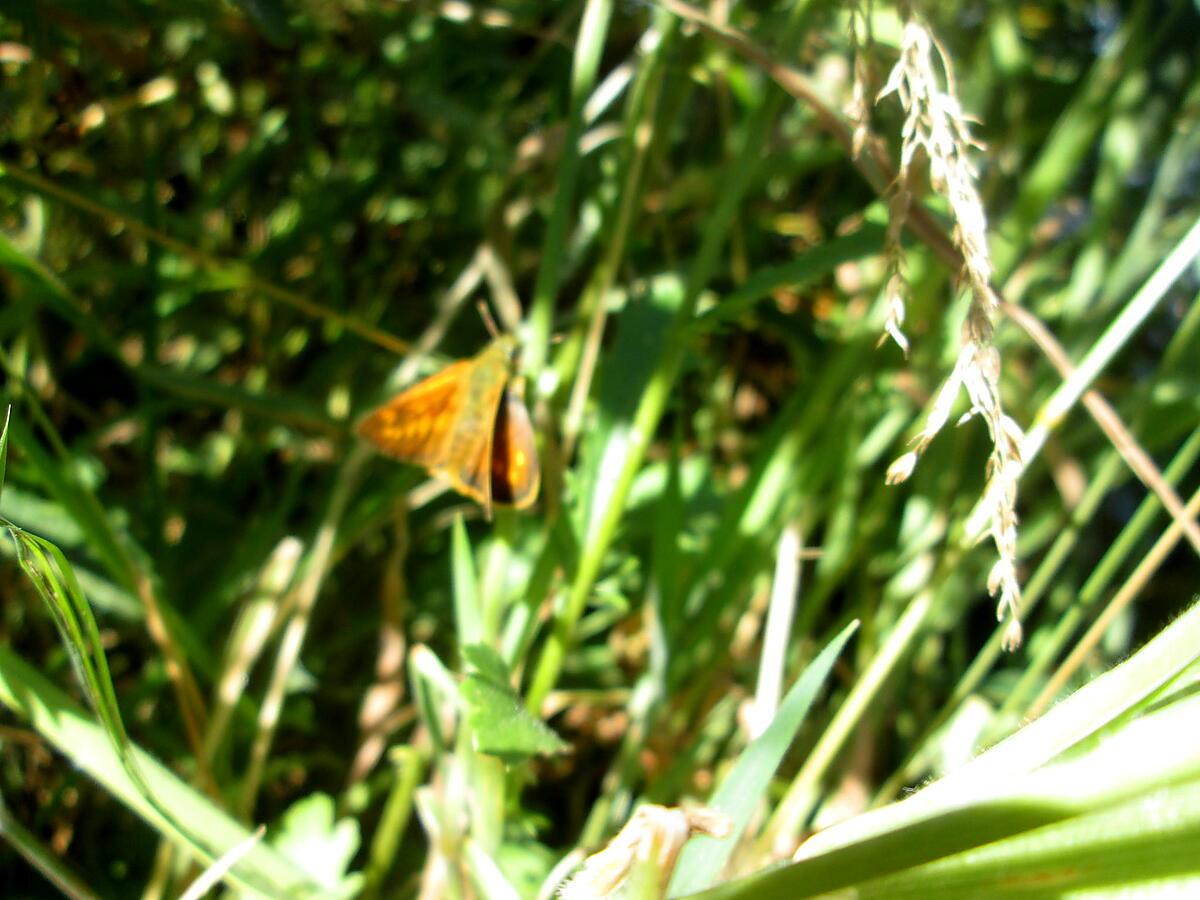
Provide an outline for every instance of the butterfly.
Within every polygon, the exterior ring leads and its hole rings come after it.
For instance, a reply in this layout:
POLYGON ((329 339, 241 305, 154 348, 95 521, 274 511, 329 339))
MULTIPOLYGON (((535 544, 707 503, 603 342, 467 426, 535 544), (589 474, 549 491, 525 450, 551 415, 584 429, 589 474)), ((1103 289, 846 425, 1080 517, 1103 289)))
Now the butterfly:
POLYGON ((430 473, 448 482, 455 490, 479 503, 490 520, 494 505, 510 505, 521 510, 534 504, 540 487, 540 471, 531 419, 522 398, 511 388, 519 347, 516 337, 499 334, 475 357, 454 363, 409 388, 369 414, 359 424, 356 431, 385 455, 426 468, 430 473))

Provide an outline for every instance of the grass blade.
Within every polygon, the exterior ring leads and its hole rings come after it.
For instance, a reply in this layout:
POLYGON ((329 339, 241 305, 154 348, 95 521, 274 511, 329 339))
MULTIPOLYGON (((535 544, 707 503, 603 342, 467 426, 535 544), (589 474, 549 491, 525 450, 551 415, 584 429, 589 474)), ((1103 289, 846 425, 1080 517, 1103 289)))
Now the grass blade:
POLYGON ((845 627, 805 669, 785 697, 771 723, 763 734, 746 747, 729 773, 709 799, 708 806, 729 816, 733 823, 733 832, 726 838, 696 837, 684 848, 667 896, 676 897, 706 888, 713 883, 741 838, 751 815, 763 798, 770 783, 838 657, 858 627, 856 620, 845 627))

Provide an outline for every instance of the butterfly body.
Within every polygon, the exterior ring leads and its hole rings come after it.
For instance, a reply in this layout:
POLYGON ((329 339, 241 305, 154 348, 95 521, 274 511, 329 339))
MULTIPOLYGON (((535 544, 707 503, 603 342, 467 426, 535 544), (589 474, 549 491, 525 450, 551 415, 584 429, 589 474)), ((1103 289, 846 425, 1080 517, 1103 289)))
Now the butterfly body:
POLYGON ((494 503, 526 508, 534 502, 541 482, 532 426, 526 407, 510 386, 514 374, 518 345, 514 337, 502 334, 473 358, 454 363, 404 391, 368 415, 358 426, 358 433, 391 458, 422 466, 451 484, 456 490, 480 503, 489 517, 494 503))

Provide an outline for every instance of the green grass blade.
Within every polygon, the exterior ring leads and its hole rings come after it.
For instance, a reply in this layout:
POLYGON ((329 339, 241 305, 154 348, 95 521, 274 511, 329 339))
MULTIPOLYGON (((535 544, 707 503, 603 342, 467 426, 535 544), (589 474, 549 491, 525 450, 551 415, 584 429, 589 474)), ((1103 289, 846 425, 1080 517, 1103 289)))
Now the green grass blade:
POLYGON ((460 651, 479 642, 483 636, 483 613, 474 559, 471 546, 462 517, 458 515, 453 523, 451 560, 456 624, 460 651))
POLYGON ((1106 810, 1048 826, 891 877, 855 886, 855 896, 888 898, 1040 896, 1045 897, 1090 891, 1096 895, 1145 896, 1192 896, 1200 885, 1194 866, 1194 852, 1200 837, 1200 782, 1161 790, 1106 810))
POLYGON ((763 798, 776 771, 844 647, 859 626, 856 620, 845 627, 806 668, 786 695, 769 727, 743 751, 732 769, 709 799, 708 806, 729 816, 734 824, 731 834, 726 838, 696 837, 683 849, 667 896, 674 897, 704 889, 713 883, 741 838, 752 814, 763 798))
MULTIPOLYGON (((11 535, 18 548, 18 560, 45 603, 60 632, 60 636, 69 654, 79 682, 121 758, 128 760, 129 740, 121 719, 112 682, 95 620, 67 561, 55 546, 30 534, 10 529, 11 535)), ((139 776, 131 769, 130 774, 136 781, 139 776)))
POLYGON ((3 428, 0 432, 0 499, 2 499, 6 470, 8 438, 9 432, 9 426, 11 419, 11 405, 7 405, 6 409, 3 428))
POLYGON ((46 846, 10 812, 6 804, 0 798, 0 836, 27 862, 36 869, 69 900, 93 900, 99 896, 80 880, 78 876, 66 866, 61 856, 46 846))
POLYGON ((566 130, 551 214, 548 222, 528 316, 531 336, 524 363, 535 376, 544 367, 553 319, 554 299, 558 288, 559 272, 566 249, 568 218, 573 209, 580 161, 579 140, 582 131, 584 105, 594 85, 613 9, 613 0, 588 0, 584 8, 574 55, 566 130))
POLYGON ((1039 768, 1145 700, 1195 660, 1200 646, 1200 604, 1196 604, 1127 661, 1102 675, 1026 727, 965 766, 904 801, 861 816, 819 834, 804 845, 813 854, 864 841, 870 837, 892 830, 899 823, 910 820, 918 810, 931 811, 962 806, 962 798, 992 792, 995 786, 1039 768))
MULTIPOLYGON (((213 861, 220 851, 234 846, 249 838, 249 831, 215 806, 151 756, 133 745, 130 752, 157 802, 152 802, 129 774, 104 729, 31 666, 9 650, 0 647, 0 702, 152 827, 187 852, 203 866, 213 861), (187 821, 188 831, 181 830, 177 821, 187 821)), ((320 889, 270 848, 260 845, 246 855, 230 874, 231 881, 246 891, 265 897, 320 897, 320 889)))

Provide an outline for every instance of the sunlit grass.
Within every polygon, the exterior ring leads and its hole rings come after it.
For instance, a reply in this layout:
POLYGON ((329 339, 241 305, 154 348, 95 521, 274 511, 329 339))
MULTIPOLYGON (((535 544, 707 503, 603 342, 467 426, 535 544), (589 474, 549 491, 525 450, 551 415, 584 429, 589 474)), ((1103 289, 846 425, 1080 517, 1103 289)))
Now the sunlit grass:
POLYGON ((1187 163, 1196 153, 1195 9, 1136 3, 1111 22, 1080 22, 1071 8, 987 9, 978 21, 815 3, 699 10, 677 0, 657 4, 286 6, 273 0, 185 10, 100 2, 83 19, 60 3, 0 22, 0 296, 1 400, 13 408, 0 442, 5 649, 0 653, 0 833, 13 849, 3 882, 29 896, 178 896, 217 881, 245 896, 543 897, 570 879, 576 894, 636 897, 952 896, 1040 890, 1185 890, 1198 880, 1196 706, 1200 309, 1191 277, 1200 237, 1187 163), (352 435, 362 413, 489 339, 472 302, 482 297, 522 343, 520 387, 538 430, 544 485, 533 510, 484 512, 418 468, 386 461, 352 435))

